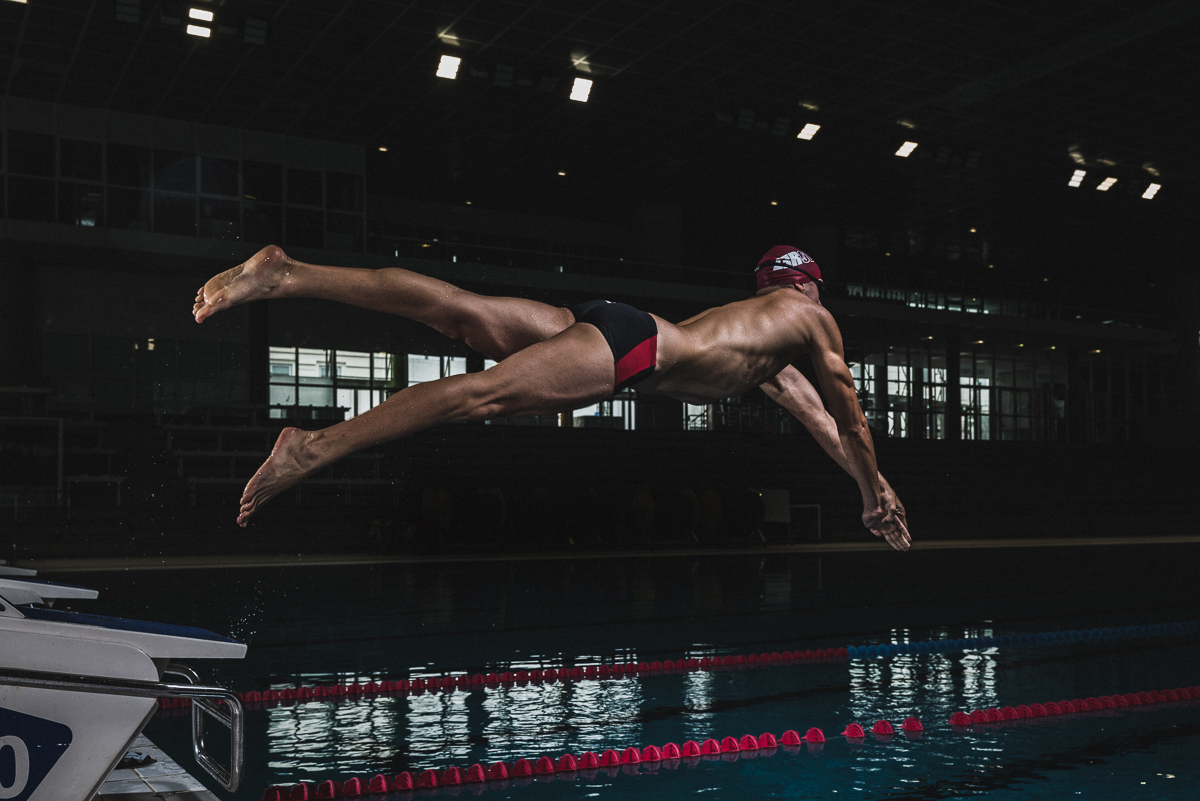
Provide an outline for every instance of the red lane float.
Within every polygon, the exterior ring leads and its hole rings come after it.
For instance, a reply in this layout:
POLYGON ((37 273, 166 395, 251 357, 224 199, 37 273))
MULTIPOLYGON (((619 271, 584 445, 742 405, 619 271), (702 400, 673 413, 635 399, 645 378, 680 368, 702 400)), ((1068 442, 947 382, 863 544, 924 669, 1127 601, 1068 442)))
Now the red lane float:
MULTIPOLYGON (((392 780, 380 773, 367 781, 354 777, 341 784, 331 779, 316 785, 304 783, 289 787, 271 786, 264 791, 263 801, 283 801, 363 797, 368 795, 418 790, 433 791, 448 788, 457 793, 460 786, 550 776, 602 769, 625 770, 643 763, 651 763, 653 771, 661 765, 698 764, 702 758, 736 761, 742 754, 747 758, 775 753, 781 743, 794 749, 804 743, 817 748, 827 740, 820 728, 812 727, 802 737, 794 730, 788 730, 778 737, 771 733, 707 739, 701 744, 689 740, 680 745, 669 742, 660 747, 653 745, 643 747, 629 746, 622 750, 610 749, 597 756, 596 752, 586 751, 578 756, 564 754, 557 758, 542 756, 533 761, 521 758, 512 764, 497 762, 486 768, 478 762, 465 769, 450 767, 441 771, 426 769, 415 776, 410 772, 399 773, 392 780)), ((852 722, 842 734, 852 741, 859 741, 864 737, 861 725, 852 722)), ((921 724, 915 717, 905 720, 905 730, 921 731, 921 724)), ((880 720, 872 730, 878 730, 881 724, 891 726, 880 720)))
MULTIPOLYGON (((578 758, 565 753, 556 760, 544 755, 533 762, 523 758, 511 765, 498 761, 486 769, 478 763, 464 770, 451 766, 440 773, 429 768, 416 776, 406 770, 390 780, 380 773, 365 783, 353 777, 341 784, 331 780, 319 784, 303 783, 289 787, 271 786, 264 791, 263 801, 307 801, 311 799, 353 797, 399 791, 429 790, 517 778, 530 780, 534 777, 603 769, 628 769, 641 763, 664 764, 698 764, 701 757, 735 759, 743 753, 748 757, 763 753, 772 754, 780 745, 793 750, 805 743, 818 748, 826 739, 821 729, 813 727, 802 737, 796 730, 787 730, 777 738, 771 733, 705 740, 702 745, 690 740, 681 744, 667 743, 662 746, 628 747, 621 752, 611 748, 598 757, 594 752, 583 752, 578 758)), ((1158 691, 1121 694, 973 711, 969 714, 959 711, 950 716, 949 725, 957 729, 999 722, 1200 699, 1200 685, 1158 691)), ((841 734, 852 742, 862 741, 865 733, 861 725, 852 722, 841 734)), ((900 726, 901 730, 911 734, 924 732, 923 725, 916 717, 907 717, 900 726)), ((895 732, 889 721, 879 720, 870 730, 879 737, 887 738, 895 732)), ((369 684, 363 686, 361 692, 370 692, 369 684)))
POLYGON ((975 725, 1048 716, 1054 716, 1144 705, 1166 703, 1200 698, 1200 687, 1186 687, 1149 692, 1144 692, 1042 703, 971 711, 970 713, 955 712, 948 721, 952 727, 961 728, 975 725))
MULTIPOLYGON (((483 674, 453 673, 441 676, 376 681, 338 685, 305 687, 238 693, 244 704, 253 709, 261 704, 359 700, 378 695, 460 690, 468 692, 500 686, 527 683, 592 680, 669 672, 675 673, 745 668, 749 666, 777 666, 796 662, 843 661, 847 660, 847 647, 812 650, 732 655, 632 663, 622 663, 496 672, 483 674)), ((190 699, 158 699, 162 709, 190 706, 190 699)))

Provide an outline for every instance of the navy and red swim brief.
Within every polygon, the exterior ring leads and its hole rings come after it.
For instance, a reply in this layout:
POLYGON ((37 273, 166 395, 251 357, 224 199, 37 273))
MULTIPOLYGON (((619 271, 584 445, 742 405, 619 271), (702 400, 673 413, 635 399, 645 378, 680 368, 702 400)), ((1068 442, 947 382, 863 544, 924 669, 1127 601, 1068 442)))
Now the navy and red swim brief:
POLYGON ((616 371, 616 391, 629 387, 648 377, 655 370, 657 347, 657 325, 651 315, 626 304, 602 300, 592 300, 569 308, 578 323, 589 323, 599 329, 604 336, 613 354, 616 371))

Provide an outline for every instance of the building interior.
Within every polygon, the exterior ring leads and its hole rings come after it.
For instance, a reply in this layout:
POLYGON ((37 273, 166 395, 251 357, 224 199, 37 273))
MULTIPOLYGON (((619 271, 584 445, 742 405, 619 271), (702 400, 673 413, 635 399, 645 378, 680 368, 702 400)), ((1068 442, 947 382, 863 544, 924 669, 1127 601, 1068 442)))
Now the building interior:
MULTIPOLYGON (((1148 564, 1195 565, 1196 448, 1200 446, 1200 269, 1195 246, 1200 189, 1196 84, 1200 5, 1187 2, 1037 2, 652 2, 296 0, 0 0, 0 560, 43 570, 97 570, 95 582, 131 592, 128 576, 103 571, 194 565, 234 573, 247 565, 435 565, 447 574, 528 559, 558 560, 589 588, 613 559, 667 558, 767 599, 772 559, 793 559, 794 588, 872 582, 933 587, 945 577, 1036 573, 1046 583, 1090 570, 1146 588, 1158 582, 1148 564), (287 426, 316 432, 366 413, 411 387, 492 369, 498 362, 418 321, 314 298, 252 301, 197 324, 191 306, 200 286, 273 244, 301 263, 373 270, 401 268, 483 295, 526 298, 561 308, 603 297, 675 322, 755 295, 755 267, 766 250, 785 243, 820 265, 821 303, 836 322, 879 467, 905 505, 914 550, 900 558, 863 528, 860 489, 799 421, 759 389, 701 404, 627 387, 594 404, 542 414, 448 423, 356 452, 274 498, 244 529, 236 524, 242 491, 287 426), (736 581, 714 566, 735 554, 758 565, 736 581)), ((440 578, 423 613, 430 626, 459 624, 440 578)), ((312 671, 350 675, 333 656, 312 671)), ((794 365, 818 386, 811 363, 794 365)))

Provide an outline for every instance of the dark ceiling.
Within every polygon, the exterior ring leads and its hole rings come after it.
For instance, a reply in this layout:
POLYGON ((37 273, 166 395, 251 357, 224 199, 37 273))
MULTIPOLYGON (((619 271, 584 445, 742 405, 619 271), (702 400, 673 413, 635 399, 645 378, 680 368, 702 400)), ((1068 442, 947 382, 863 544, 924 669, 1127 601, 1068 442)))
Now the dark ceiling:
POLYGON ((150 0, 0 0, 0 79, 9 95, 363 144, 372 155, 372 191, 523 207, 547 207, 590 216, 638 203, 747 204, 763 215, 768 199, 800 206, 805 217, 901 214, 980 218, 1000 214, 1022 190, 1053 204, 1072 194, 1146 215, 1140 193, 1151 180, 1163 185, 1154 213, 1192 216, 1198 170, 1197 76, 1200 72, 1200 2, 1089 0, 891 0, 806 3, 594 0, 408 0, 243 0, 192 3, 216 12, 212 39, 185 35, 188 4, 150 0), (1068 190, 1072 148, 1090 174, 1082 190, 1068 190), (464 59, 454 82, 433 75, 443 53, 464 59), (587 104, 567 99, 575 75, 596 81, 587 104), (907 162, 892 155, 906 138, 921 145, 907 162), (797 131, 810 122, 823 126, 812 141, 796 140, 797 131), (1120 190, 1101 196, 1093 185, 1110 174, 1120 190))

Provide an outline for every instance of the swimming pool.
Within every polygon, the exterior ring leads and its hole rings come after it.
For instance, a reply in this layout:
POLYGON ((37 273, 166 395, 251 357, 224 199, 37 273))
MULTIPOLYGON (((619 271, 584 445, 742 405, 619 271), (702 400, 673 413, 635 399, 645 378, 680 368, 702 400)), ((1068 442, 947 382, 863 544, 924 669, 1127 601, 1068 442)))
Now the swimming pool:
MULTIPOLYGON (((1200 639, 1194 631, 1120 629, 1200 620, 1200 608, 1187 579, 1195 545, 1101 550, 1043 549, 1021 553, 957 552, 803 555, 448 563, 312 569, 96 574, 86 582, 104 589, 108 612, 155 617, 229 632, 251 644, 245 663, 220 667, 214 677, 241 692, 465 675, 495 676, 480 685, 248 705, 247 772, 238 799, 260 799, 268 786, 401 775, 497 763, 675 743, 822 729, 826 742, 445 788, 436 792, 504 798, 736 798, 761 797, 931 799, 973 794, 994 798, 1194 798, 1200 783, 1194 754, 1200 753, 1200 701, 1184 700, 954 728, 946 722, 955 712, 1197 685, 1200 639), (663 662, 683 659, 683 667, 561 680, 498 681, 505 672, 663 662), (948 652, 850 658, 828 655, 833 648, 977 638, 948 652), (716 666, 700 662, 740 654, 794 657, 716 666), (146 587, 169 583, 173 596, 146 608, 146 587), (1097 629, 1114 631, 1053 641, 1032 634, 1097 629), (910 715, 925 724, 919 735, 899 730, 910 715), (896 727, 890 738, 870 733, 879 719, 896 727), (861 740, 840 736, 851 722, 865 728, 861 740)), ((187 720, 170 710, 147 727, 150 738, 186 761, 187 720)))

